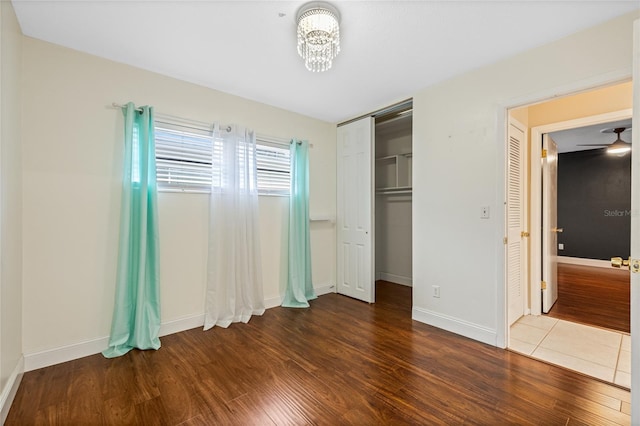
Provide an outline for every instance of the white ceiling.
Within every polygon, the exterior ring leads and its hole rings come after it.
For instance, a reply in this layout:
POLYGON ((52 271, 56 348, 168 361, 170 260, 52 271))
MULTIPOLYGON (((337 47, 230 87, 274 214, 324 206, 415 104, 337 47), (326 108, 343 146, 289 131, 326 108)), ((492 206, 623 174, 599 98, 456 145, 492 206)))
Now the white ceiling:
POLYGON ((638 1, 540 0, 487 1, 333 1, 341 14, 342 50, 330 71, 323 73, 310 73, 296 53, 295 22, 296 11, 305 1, 256 1, 60 0, 12 0, 23 34, 64 46, 331 122, 338 122, 373 111, 409 97, 421 89, 453 76, 552 41, 633 10, 640 8, 638 1))
POLYGON ((572 152, 593 149, 600 149, 614 142, 617 137, 615 133, 604 133, 601 131, 605 129, 622 128, 628 129, 620 134, 622 140, 630 143, 632 139, 631 119, 630 119, 603 124, 594 125, 550 133, 550 135, 557 145, 559 153, 572 152), (602 146, 582 146, 585 144, 602 144, 602 146))

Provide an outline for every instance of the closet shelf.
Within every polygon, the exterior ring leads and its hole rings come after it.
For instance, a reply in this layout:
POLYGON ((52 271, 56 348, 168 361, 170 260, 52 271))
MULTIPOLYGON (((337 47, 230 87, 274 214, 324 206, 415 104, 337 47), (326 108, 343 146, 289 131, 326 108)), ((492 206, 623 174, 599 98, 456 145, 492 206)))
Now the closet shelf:
POLYGON ((412 153, 406 153, 402 154, 399 154, 391 155, 380 157, 375 158, 376 161, 380 161, 391 160, 397 159, 397 157, 403 157, 410 158, 412 157, 412 153))
POLYGON ((410 186, 403 186, 401 187, 392 187, 380 188, 376 188, 376 194, 382 195, 399 194, 408 194, 412 193, 412 187, 410 186))
POLYGON ((335 221, 335 216, 331 215, 325 215, 319 214, 317 215, 310 215, 309 217, 309 221, 312 222, 327 222, 334 223, 335 221))

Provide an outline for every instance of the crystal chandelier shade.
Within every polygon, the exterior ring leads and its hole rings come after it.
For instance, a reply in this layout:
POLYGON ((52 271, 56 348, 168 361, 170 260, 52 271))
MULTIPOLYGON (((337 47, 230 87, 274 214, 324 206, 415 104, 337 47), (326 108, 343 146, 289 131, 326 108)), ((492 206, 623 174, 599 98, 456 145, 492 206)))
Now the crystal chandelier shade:
POLYGON ((327 3, 319 2, 313 2, 304 5, 298 12, 297 23, 297 47, 299 55, 304 59, 306 68, 310 71, 317 72, 322 72, 331 68, 333 60, 340 51, 339 16, 337 9, 327 3))

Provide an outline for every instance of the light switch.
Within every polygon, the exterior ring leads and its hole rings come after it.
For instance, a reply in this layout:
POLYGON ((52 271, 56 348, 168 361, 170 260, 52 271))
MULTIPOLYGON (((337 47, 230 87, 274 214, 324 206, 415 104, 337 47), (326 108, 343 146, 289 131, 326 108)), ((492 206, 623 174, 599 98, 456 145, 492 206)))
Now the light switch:
POLYGON ((489 206, 482 206, 481 209, 481 216, 479 216, 483 219, 486 219, 490 218, 490 210, 489 206))
POLYGON ((564 245, 563 243, 559 243, 558 245, 558 249, 560 250, 564 250, 564 245))

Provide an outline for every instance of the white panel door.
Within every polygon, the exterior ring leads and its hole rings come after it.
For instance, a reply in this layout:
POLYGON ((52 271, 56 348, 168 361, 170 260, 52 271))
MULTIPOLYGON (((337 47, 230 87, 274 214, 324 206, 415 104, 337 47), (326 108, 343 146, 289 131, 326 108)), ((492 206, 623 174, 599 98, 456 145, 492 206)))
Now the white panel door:
POLYGON ((546 158, 543 159, 543 192, 542 196, 543 202, 543 221, 542 238, 543 262, 542 279, 546 284, 546 288, 542 288, 542 309, 544 313, 548 313, 558 298, 557 281, 557 232, 561 232, 557 223, 557 172, 558 162, 557 145, 548 134, 543 134, 543 150, 546 150, 546 158))
POLYGON ((337 128, 337 288, 337 292, 373 304, 375 297, 375 286, 373 280, 373 203, 373 179, 372 154, 374 143, 374 118, 368 117, 337 128))
MULTIPOLYGON (((632 353, 631 376, 631 425, 640 425, 640 332, 637 327, 640 323, 640 273, 635 272, 634 264, 640 261, 640 131, 633 131, 632 136, 632 162, 631 233, 631 290, 631 349, 632 353)), ((632 127, 640 130, 640 20, 635 20, 634 25, 633 74, 633 116, 632 127)))
POLYGON ((507 199, 507 250, 506 255, 508 296, 508 318, 509 326, 524 315, 525 295, 525 269, 522 264, 525 242, 521 233, 524 229, 524 158, 525 140, 524 127, 510 121, 508 130, 507 199))

